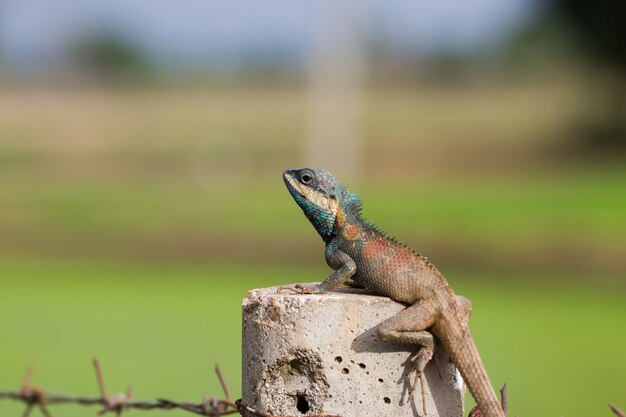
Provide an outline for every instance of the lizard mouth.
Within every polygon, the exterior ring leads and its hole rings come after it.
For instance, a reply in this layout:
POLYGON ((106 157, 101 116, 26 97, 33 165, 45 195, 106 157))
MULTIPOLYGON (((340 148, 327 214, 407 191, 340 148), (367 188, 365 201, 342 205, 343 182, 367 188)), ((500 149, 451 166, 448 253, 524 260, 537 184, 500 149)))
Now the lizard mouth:
POLYGON ((335 213, 337 208, 337 201, 333 198, 328 197, 325 193, 311 188, 303 184, 292 174, 288 171, 284 171, 283 178, 286 185, 291 194, 295 197, 300 197, 320 208, 335 213))
POLYGON ((306 189, 304 185, 303 185, 297 180, 294 177, 289 171, 285 171, 283 175, 283 179, 289 191, 293 194, 295 193, 300 196, 306 198, 306 189))

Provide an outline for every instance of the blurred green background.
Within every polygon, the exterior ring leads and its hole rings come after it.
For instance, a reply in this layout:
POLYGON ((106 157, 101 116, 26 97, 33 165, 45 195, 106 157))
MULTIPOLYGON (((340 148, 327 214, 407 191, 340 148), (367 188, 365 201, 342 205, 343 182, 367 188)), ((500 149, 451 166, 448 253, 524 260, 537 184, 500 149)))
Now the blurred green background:
MULTIPOLYGON (((323 244, 286 191, 280 176, 285 168, 312 165, 331 169, 365 200, 364 215, 426 255, 442 270, 456 291, 472 299, 474 308, 471 326, 494 385, 508 384, 511 416, 609 416, 608 401, 626 408, 626 124, 624 58, 615 40, 624 39, 621 3, 608 1, 601 6, 575 1, 473 0, 463 5, 418 5, 402 1, 324 5, 306 1, 253 6, 239 2, 190 2, 180 6, 82 0, 75 8, 65 2, 9 1, 0 7, 0 389, 17 390, 29 364, 37 365, 33 383, 54 392, 96 395, 97 388, 90 359, 100 357, 110 392, 118 392, 132 383, 136 399, 168 398, 199 401, 204 394, 223 396, 212 366, 219 361, 236 397, 240 392, 240 302, 250 288, 324 279, 329 272, 323 259, 323 244)), ((95 415, 96 410, 68 406, 51 409, 55 416, 95 415)), ((19 415, 22 405, 0 400, 0 415, 19 415)))

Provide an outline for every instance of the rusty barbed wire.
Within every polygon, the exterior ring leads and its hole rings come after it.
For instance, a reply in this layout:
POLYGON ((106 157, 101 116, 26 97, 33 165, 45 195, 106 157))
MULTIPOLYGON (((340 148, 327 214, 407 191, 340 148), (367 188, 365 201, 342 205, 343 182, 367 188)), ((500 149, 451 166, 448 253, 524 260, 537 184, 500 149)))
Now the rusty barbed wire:
MULTIPOLYGON (((53 417, 48 405, 73 404, 84 406, 102 406, 97 415, 103 415, 109 413, 114 413, 116 417, 120 417, 124 411, 129 409, 152 410, 170 410, 177 409, 198 415, 210 417, 219 417, 233 414, 252 415, 259 417, 291 417, 289 416, 277 416, 257 410, 243 403, 240 399, 233 402, 228 385, 218 365, 215 366, 215 370, 226 399, 205 396, 200 403, 176 401, 165 399, 157 399, 153 401, 133 401, 132 396, 132 387, 128 386, 125 393, 109 395, 104 380, 102 369, 98 360, 94 358, 93 361, 100 397, 88 397, 48 393, 43 388, 31 385, 31 380, 35 369, 32 365, 26 372, 20 391, 15 392, 0 390, 0 399, 7 399, 23 402, 26 406, 21 417, 29 417, 34 408, 38 408, 44 417, 53 417)), ((308 417, 341 417, 333 415, 318 415, 308 417)))
MULTIPOLYGON (((29 417, 34 408, 38 408, 44 417, 53 417, 47 405, 72 404, 83 406, 102 406, 97 415, 103 415, 109 413, 115 413, 116 417, 120 417, 124 411, 129 409, 152 410, 172 410, 177 409, 198 415, 209 417, 218 417, 236 414, 244 416, 269 417, 294 417, 296 416, 275 415, 258 410, 243 403, 241 399, 233 401, 230 390, 218 364, 214 369, 224 393, 225 399, 206 396, 198 403, 158 399, 154 401, 132 401, 132 386, 128 386, 126 392, 112 395, 108 395, 101 367, 99 361, 94 357, 93 364, 100 393, 100 397, 89 397, 47 393, 42 387, 30 385, 35 368, 31 365, 27 370, 19 392, 0 390, 0 400, 7 399, 22 402, 26 405, 21 417, 29 417)), ((507 392, 505 384, 500 390, 502 408, 506 416, 507 408, 507 392)), ((626 413, 613 404, 608 404, 610 409, 619 417, 626 417, 626 413)), ((482 417, 482 412, 478 407, 474 407, 467 417, 482 417)), ((342 417, 338 415, 308 415, 308 417, 342 417)))

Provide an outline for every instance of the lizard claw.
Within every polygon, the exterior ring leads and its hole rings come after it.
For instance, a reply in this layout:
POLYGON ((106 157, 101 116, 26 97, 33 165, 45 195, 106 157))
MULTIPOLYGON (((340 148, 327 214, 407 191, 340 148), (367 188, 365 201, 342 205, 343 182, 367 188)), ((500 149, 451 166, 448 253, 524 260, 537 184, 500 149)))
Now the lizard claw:
POLYGON ((424 375, 420 370, 414 369, 410 373, 406 375, 408 388, 408 402, 412 402, 416 389, 417 391, 418 381, 421 389, 421 398, 423 415, 426 416, 426 397, 424 375), (415 372, 415 377, 412 384, 410 380, 411 376, 415 372))
POLYGON ((412 365, 410 371, 406 374, 408 389, 408 400, 411 401, 419 383, 421 390, 421 398, 423 415, 425 416, 427 412, 426 409, 426 384, 424 376, 424 370, 429 361, 433 358, 434 351, 432 348, 423 347, 414 355, 408 360, 412 365), (413 373, 415 376, 412 385, 410 380, 413 373))
POLYGON ((296 284, 295 287, 295 288, 299 290, 301 294, 312 294, 314 293, 311 289, 307 288, 300 284, 296 284))
POLYGON ((296 284, 295 286, 282 286, 278 287, 277 292, 277 293, 281 293, 284 290, 286 290, 294 292, 298 294, 313 294, 313 291, 305 287, 300 284, 296 284))

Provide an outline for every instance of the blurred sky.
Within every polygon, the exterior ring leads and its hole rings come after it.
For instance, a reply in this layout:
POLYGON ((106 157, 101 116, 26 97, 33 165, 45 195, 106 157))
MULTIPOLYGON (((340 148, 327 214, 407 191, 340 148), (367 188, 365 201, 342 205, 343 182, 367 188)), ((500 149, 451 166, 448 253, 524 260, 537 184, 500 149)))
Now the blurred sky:
MULTIPOLYGON (((0 63, 6 68, 35 70, 62 64, 69 47, 77 38, 101 33, 113 33, 136 46, 155 62, 167 65, 200 65, 215 62, 223 66, 239 65, 241 60, 272 55, 273 60, 277 54, 296 63, 307 53, 312 28, 319 27, 315 23, 316 13, 321 4, 310 0, 278 0, 270 2, 250 2, 238 0, 189 0, 178 2, 142 0, 4 0, 0 4, 0 63)), ((539 7, 538 0, 475 0, 453 1, 370 0, 356 5, 365 7, 367 37, 386 44, 416 52, 430 52, 448 49, 469 50, 484 47, 504 38, 530 18, 539 7)))

